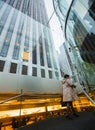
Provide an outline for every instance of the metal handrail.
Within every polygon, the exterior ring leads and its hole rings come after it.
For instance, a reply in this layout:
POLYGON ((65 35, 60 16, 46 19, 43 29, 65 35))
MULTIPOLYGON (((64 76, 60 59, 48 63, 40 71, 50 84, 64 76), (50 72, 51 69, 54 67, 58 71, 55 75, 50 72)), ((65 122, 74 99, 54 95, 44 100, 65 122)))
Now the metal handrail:
MULTIPOLYGON (((7 102, 13 99, 19 98, 17 97, 26 96, 28 95, 28 96, 31 96, 31 94, 25 94, 25 93, 22 93, 23 91, 21 90, 21 94, 12 97, 7 99, 0 102, 0 104, 3 104, 3 103, 7 102)), ((35 91, 27 91, 27 92, 34 92, 34 93, 32 93, 32 94, 46 94, 46 93, 42 93, 42 92, 41 93, 35 92, 35 91)), ((52 93, 52 94, 55 94, 55 93, 52 93)), ((47 93, 48 94, 48 93, 47 93)), ((61 94, 60 95, 61 95, 61 94)))
POLYGON ((0 104, 2 104, 13 99, 20 97, 25 94, 19 94, 21 95, 14 96, 5 100, 1 101, 0 104))
POLYGON ((68 10, 67 13, 65 23, 65 27, 64 31, 65 35, 65 39, 67 40, 66 31, 67 23, 70 12, 71 9, 74 2, 74 0, 72 0, 68 10))
POLYGON ((87 92, 83 89, 83 91, 87 98, 95 105, 95 101, 89 96, 87 92))
MULTIPOLYGON (((66 21, 62 18, 61 17, 57 12, 56 10, 59 4, 59 0, 55 1, 57 2, 57 6, 56 7, 54 1, 56 0, 53 0, 53 4, 54 10, 57 16, 63 21, 66 21)), ((61 10, 60 11, 62 14, 61 10)))
MULTIPOLYGON (((22 93, 23 91, 21 88, 21 94, 17 95, 7 99, 0 102, 0 104, 2 104, 13 99, 26 95, 27 94, 22 93)), ((32 90, 31 92, 33 92, 32 90)))
MULTIPOLYGON (((23 90, 21 90, 21 94, 12 97, 7 99, 0 102, 0 104, 6 103, 4 103, 9 101, 13 99, 15 99, 22 96, 26 96, 26 95, 29 95, 30 96, 31 94, 25 94, 25 93, 22 93, 23 92, 23 90)), ((86 95, 87 98, 88 98, 92 103, 95 104, 95 101, 89 95, 86 91, 84 87, 82 87, 82 91, 83 91, 83 93, 86 95)), ((28 92, 35 92, 35 91, 28 91, 28 92)), ((80 85, 85 86, 83 84, 80 85)), ((40 94, 43 94, 43 93, 40 93, 40 94)), ((38 93, 36 93, 37 95, 38 93)), ((45 92, 44 94, 46 94, 45 92)), ((32 93, 33 94, 33 93, 32 93)), ((53 94, 54 94, 54 93, 53 94)))

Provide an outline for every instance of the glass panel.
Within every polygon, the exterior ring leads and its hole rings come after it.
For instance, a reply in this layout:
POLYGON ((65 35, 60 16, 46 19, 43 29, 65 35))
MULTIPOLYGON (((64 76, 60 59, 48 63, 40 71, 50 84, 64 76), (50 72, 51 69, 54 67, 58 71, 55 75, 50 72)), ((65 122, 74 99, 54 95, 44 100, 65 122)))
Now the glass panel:
POLYGON ((46 38, 43 40, 45 40, 45 44, 46 54, 48 67, 51 68, 52 67, 51 62, 50 55, 48 42, 46 38))
POLYGON ((17 16, 17 12, 15 10, 14 13, 12 17, 11 22, 6 35, 3 46, 1 50, 1 54, 0 55, 4 57, 6 57, 8 52, 9 47, 11 40, 11 38, 13 33, 14 27, 16 20, 17 16))
POLYGON ((33 25, 34 23, 33 28, 33 33, 32 46, 32 62, 33 64, 37 64, 37 47, 36 43, 37 45, 36 36, 36 25, 34 24, 36 24, 34 20, 33 25))
POLYGON ((21 14, 21 18, 19 20, 19 24, 16 38, 14 49, 12 58, 18 60, 19 56, 20 51, 19 53, 20 50, 21 40, 23 28, 24 20, 24 18, 21 14))
POLYGON ((67 23, 66 33, 68 41, 69 45, 70 44, 73 55, 74 63, 75 64, 79 67, 76 67, 78 75, 78 77, 80 81, 86 89, 87 92, 89 92, 95 89, 95 81, 94 77, 95 73, 95 28, 94 30, 95 24, 95 5, 95 1, 89 1, 91 0, 86 1, 78 0, 80 1, 75 1, 70 11, 67 23))
POLYGON ((43 50, 43 46, 42 41, 43 43, 42 38, 43 37, 39 37, 39 45, 40 57, 40 62, 41 66, 44 66, 44 57, 43 50))
POLYGON ((0 34, 1 34, 4 26, 8 17, 9 13, 11 9, 10 5, 9 7, 8 5, 2 16, 0 20, 0 34))

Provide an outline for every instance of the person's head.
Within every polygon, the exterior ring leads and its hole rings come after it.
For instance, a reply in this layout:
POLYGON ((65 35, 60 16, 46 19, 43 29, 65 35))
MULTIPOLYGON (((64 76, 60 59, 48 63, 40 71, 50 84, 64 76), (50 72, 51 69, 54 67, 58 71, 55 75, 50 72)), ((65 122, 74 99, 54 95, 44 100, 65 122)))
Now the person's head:
POLYGON ((67 74, 64 75, 65 80, 66 78, 70 78, 71 77, 67 74))

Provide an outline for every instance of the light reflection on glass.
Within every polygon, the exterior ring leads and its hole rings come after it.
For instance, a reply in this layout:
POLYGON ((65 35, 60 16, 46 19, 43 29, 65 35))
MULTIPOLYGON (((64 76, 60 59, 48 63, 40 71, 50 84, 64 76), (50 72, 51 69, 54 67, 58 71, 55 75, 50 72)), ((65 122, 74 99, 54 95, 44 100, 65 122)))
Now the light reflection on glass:
MULTIPOLYGON (((21 115, 35 114, 36 113, 45 112, 45 107, 39 107, 35 108, 23 109, 21 109, 21 115)), ((17 110, 12 110, 4 111, 0 111, 0 118, 11 117, 15 116, 19 116, 20 110, 19 109, 17 110)))

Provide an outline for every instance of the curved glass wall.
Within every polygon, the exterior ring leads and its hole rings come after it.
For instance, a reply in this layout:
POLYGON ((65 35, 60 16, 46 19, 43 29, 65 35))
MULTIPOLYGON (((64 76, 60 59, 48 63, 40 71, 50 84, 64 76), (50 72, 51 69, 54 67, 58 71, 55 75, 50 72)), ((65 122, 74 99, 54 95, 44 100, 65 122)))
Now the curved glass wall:
POLYGON ((66 28, 66 34, 69 44, 70 42, 75 56, 76 55, 77 55, 76 64, 77 70, 80 78, 82 76, 81 80, 85 79, 83 81, 89 88, 90 89, 94 88, 95 82, 94 78, 95 68, 95 48, 94 50, 95 42, 94 43, 95 36, 95 32, 94 28, 95 24, 94 18, 95 14, 95 8, 92 7, 95 6, 95 2, 93 0, 92 2, 86 1, 84 2, 80 0, 81 1, 74 1, 74 2, 69 14, 67 23, 66 28), (74 46, 75 44, 75 48, 74 46))
MULTIPOLYGON (((70 46, 71 51, 73 54, 75 67, 78 73, 78 78, 79 76, 80 83, 84 84, 85 87, 89 92, 95 89, 95 76, 94 78, 95 72, 95 27, 95 1, 93 0, 85 0, 87 1, 79 0, 73 0, 67 11, 67 15, 65 19, 65 33, 66 39, 68 42, 70 46)), ((64 16, 64 10, 63 6, 67 5, 62 3, 67 3, 67 0, 63 1, 64 0, 61 0, 57 2, 61 4, 58 4, 58 6, 60 10, 61 8, 60 13, 61 11, 64 16)), ((59 16, 59 20, 60 19, 62 23, 62 21, 59 16)))
POLYGON ((64 28, 64 25, 68 11, 71 4, 72 0, 63 0, 65 1, 61 0, 53 0, 53 3, 54 9, 56 13, 59 18, 60 21, 62 25, 61 27, 64 28))
MULTIPOLYGON (((60 23, 61 21, 61 25, 62 31, 65 27, 65 22, 68 11, 70 4, 72 1, 70 0, 69 1, 67 0, 66 1, 60 0, 53 0, 53 3, 54 9, 56 13, 59 18, 60 23)), ((74 75, 73 67, 72 66, 72 62, 69 54, 66 46, 68 45, 64 44, 64 48, 65 52, 64 53, 66 54, 67 60, 69 64, 70 68, 70 70, 68 70, 68 72, 70 75, 74 75), (70 71, 71 69, 71 73, 70 71)), ((67 68, 66 66, 65 69, 67 68)), ((64 74, 64 71, 63 72, 64 74)))

